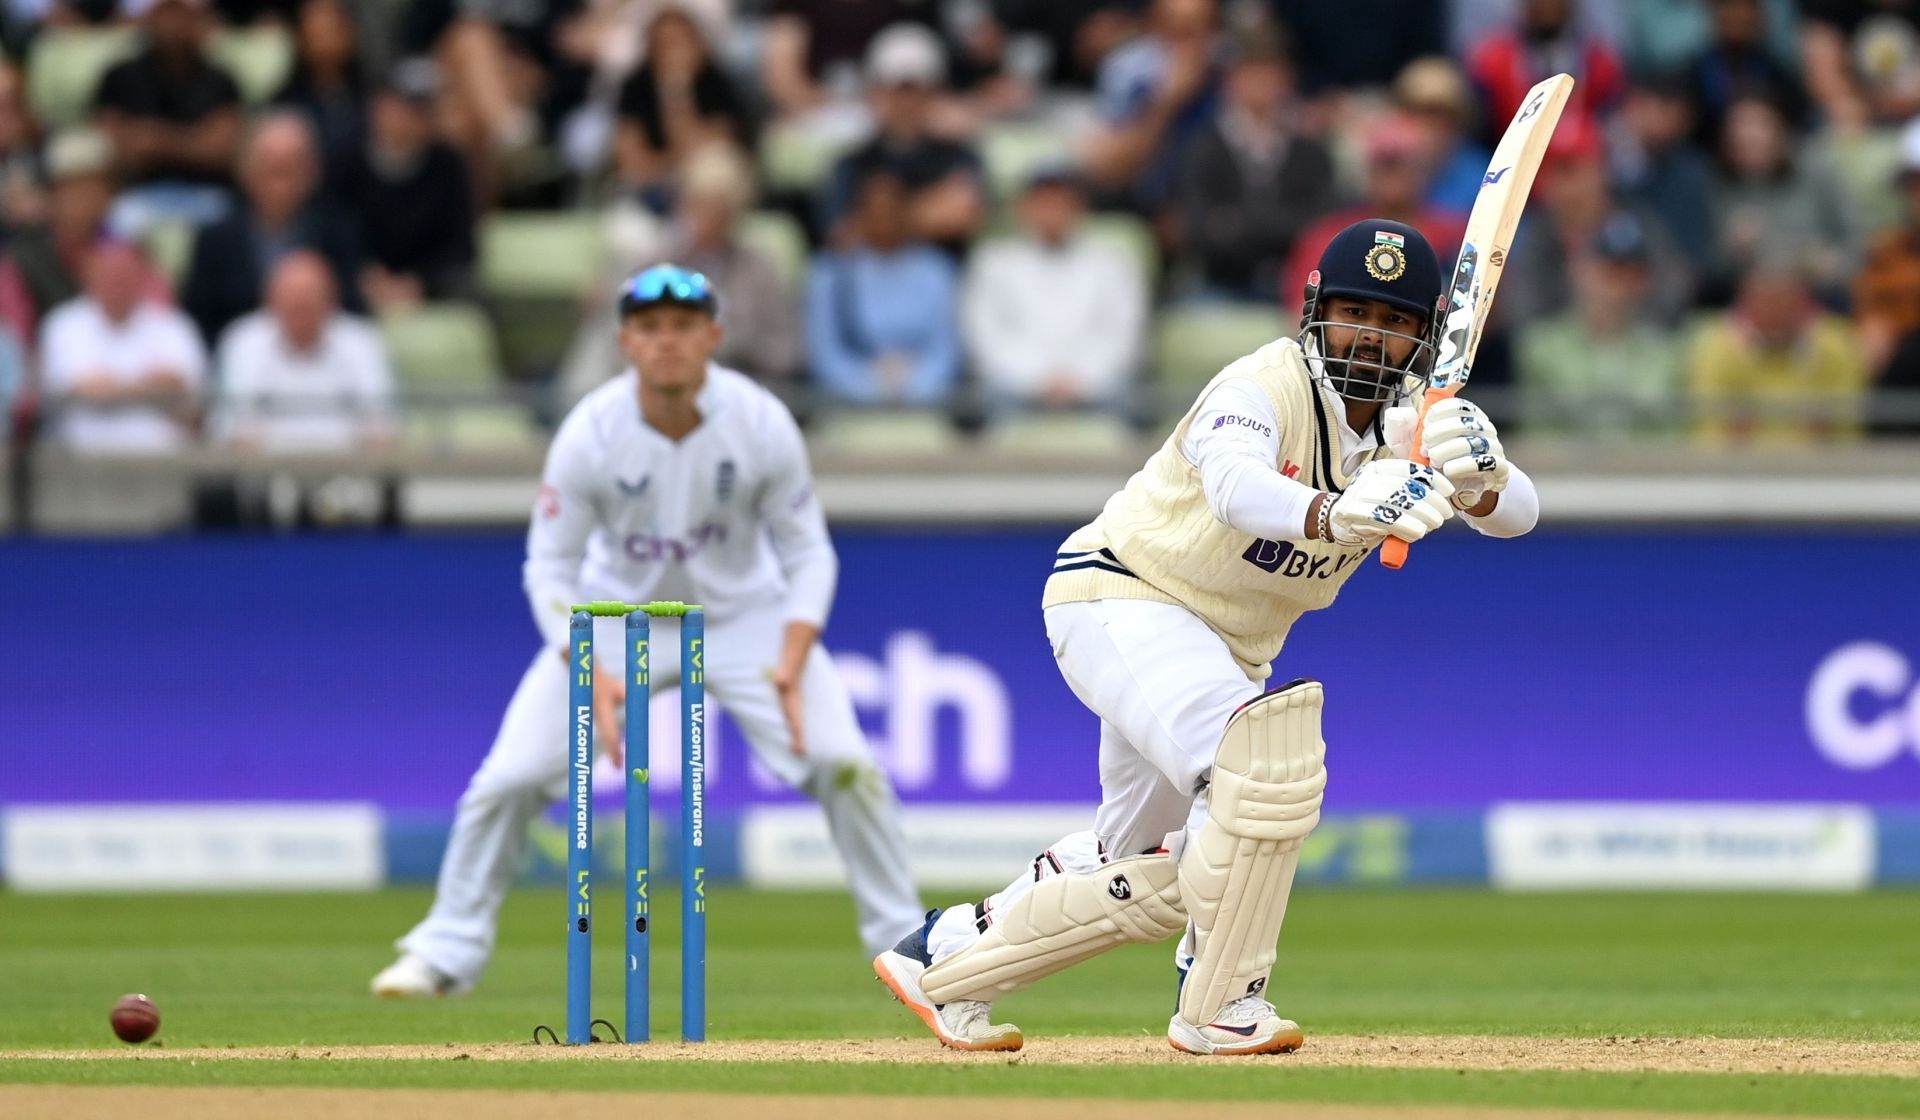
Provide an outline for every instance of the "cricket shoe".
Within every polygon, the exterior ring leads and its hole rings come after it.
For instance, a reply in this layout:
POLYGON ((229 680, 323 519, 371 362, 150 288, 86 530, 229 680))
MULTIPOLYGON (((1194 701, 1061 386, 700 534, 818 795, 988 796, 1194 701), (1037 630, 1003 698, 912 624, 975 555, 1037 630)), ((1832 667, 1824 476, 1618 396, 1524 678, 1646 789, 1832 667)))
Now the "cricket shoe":
POLYGON ((1177 1050, 1198 1055, 1249 1055, 1293 1052, 1304 1043, 1304 1034, 1295 1022, 1279 1017, 1273 1005, 1261 997, 1249 995, 1228 1003, 1208 1024, 1195 1026, 1176 1013, 1171 1019, 1168 1030, 1169 1043, 1177 1050))
POLYGON ((404 954, 392 964, 377 974, 371 982, 370 989, 374 996, 387 999, 417 999, 464 994, 465 988, 457 979, 435 969, 422 959, 411 954, 404 954))
POLYGON ((894 947, 874 957, 873 966, 877 976, 890 989, 895 997, 926 1023, 943 1046, 960 1051, 1019 1051, 1025 1042, 1020 1029, 1010 1024, 993 1024, 990 1020, 990 1002, 975 1000, 957 1000, 938 1005, 932 1004, 920 987, 920 977, 932 963, 926 937, 941 911, 930 911, 925 924, 894 947))

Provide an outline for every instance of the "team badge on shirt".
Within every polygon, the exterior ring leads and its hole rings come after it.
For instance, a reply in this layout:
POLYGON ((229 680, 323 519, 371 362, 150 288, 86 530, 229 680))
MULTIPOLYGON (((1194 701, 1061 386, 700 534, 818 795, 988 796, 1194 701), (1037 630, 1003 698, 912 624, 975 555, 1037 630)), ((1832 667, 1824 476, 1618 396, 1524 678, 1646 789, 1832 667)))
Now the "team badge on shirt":
POLYGON ((718 467, 716 483, 716 500, 723 503, 729 500, 734 489, 736 478, 736 468, 733 459, 722 460, 718 467))
POLYGON ((1370 276, 1377 280, 1388 282, 1398 279, 1405 271, 1407 264, 1404 248, 1405 240, 1403 236, 1386 231, 1376 231, 1375 245, 1369 249, 1366 261, 1366 269, 1370 276))

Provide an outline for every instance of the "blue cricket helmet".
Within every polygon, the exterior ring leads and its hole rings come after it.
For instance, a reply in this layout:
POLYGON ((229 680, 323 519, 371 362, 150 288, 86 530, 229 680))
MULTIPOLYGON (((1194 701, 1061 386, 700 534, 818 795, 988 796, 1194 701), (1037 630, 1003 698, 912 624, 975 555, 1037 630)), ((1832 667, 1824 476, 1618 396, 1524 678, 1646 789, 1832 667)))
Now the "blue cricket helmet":
POLYGON ((1309 356, 1315 377, 1349 400, 1389 402, 1406 399, 1423 389, 1430 376, 1445 318, 1439 311, 1445 283, 1438 259, 1424 235, 1408 224, 1376 217, 1355 223, 1337 233, 1322 254, 1319 265, 1306 282, 1300 339, 1309 356), (1370 331, 1377 354, 1361 350, 1361 334, 1325 320, 1321 306, 1331 296, 1378 301, 1422 317, 1425 324, 1419 336, 1390 330, 1370 331), (1394 336, 1412 344, 1404 361, 1386 362, 1384 338, 1394 336), (1348 339, 1346 350, 1330 344, 1329 327, 1339 327, 1348 339))
POLYGON ((1432 316, 1445 281, 1438 258, 1428 240, 1410 224, 1384 219, 1368 219, 1350 225, 1334 237, 1318 260, 1319 297, 1338 295, 1383 301, 1423 316, 1432 316))

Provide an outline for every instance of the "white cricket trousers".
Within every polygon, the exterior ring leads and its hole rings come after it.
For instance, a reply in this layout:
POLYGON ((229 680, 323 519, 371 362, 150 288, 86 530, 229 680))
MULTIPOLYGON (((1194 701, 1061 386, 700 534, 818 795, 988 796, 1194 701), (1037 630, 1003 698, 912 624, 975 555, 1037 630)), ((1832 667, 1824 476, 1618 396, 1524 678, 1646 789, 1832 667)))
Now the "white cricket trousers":
MULTIPOLYGON (((1143 600, 1104 599, 1047 607, 1044 619, 1056 661, 1070 689, 1100 721, 1099 762, 1102 798, 1091 830, 1064 837, 1027 867, 1003 891, 982 902, 987 915, 1003 910, 1040 880, 1055 874, 1091 874, 1108 859, 1158 850, 1168 835, 1200 824, 1206 808, 1195 794, 1212 764, 1228 719, 1238 707, 1262 693, 1263 685, 1250 680, 1221 639, 1201 619, 1181 606, 1143 600)), ((944 911, 929 934, 929 949, 935 961, 972 943, 979 934, 973 907, 957 906, 944 911)), ((1183 968, 1188 960, 1185 938, 1176 960, 1183 968)))
MULTIPOLYGON (((908 866, 897 801, 889 779, 874 762, 849 698, 824 650, 813 649, 804 673, 806 756, 797 758, 771 677, 786 627, 778 611, 764 611, 728 620, 708 618, 705 684, 710 698, 728 713, 767 770, 822 804, 835 845, 846 865, 862 940, 869 955, 881 951, 919 925, 923 915, 908 866)), ((568 668, 555 647, 540 648, 509 703, 493 744, 460 800, 430 913, 396 945, 466 985, 478 980, 494 948, 499 908, 519 867, 532 818, 566 795, 568 668)), ((652 624, 651 682, 656 688, 675 685, 680 677, 678 622, 661 619, 652 624)), ((597 672, 622 673, 624 621, 606 618, 596 623, 597 672)), ((681 735, 677 713, 670 729, 656 719, 653 735, 681 735)))

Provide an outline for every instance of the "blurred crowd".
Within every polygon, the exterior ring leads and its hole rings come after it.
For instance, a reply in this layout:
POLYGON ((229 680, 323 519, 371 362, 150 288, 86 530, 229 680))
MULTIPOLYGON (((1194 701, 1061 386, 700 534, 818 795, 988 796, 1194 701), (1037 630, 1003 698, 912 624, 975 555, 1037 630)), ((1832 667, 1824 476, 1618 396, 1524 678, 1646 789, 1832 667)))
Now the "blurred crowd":
POLYGON ((1411 221, 1451 256, 1495 142, 1531 83, 1561 70, 1579 79, 1515 241, 1474 383, 1524 429, 1589 437, 1787 444, 1920 432, 1920 0, 0 0, 0 392, 16 441, 39 437, 82 453, 156 453, 198 442, 266 451, 335 453, 419 439, 536 437, 570 402, 619 368, 609 293, 618 277, 661 258, 706 271, 723 292, 724 361, 765 380, 806 418, 910 408, 974 432, 1042 412, 1150 429, 1226 359, 1296 327, 1304 278, 1335 231, 1363 215, 1411 221))

